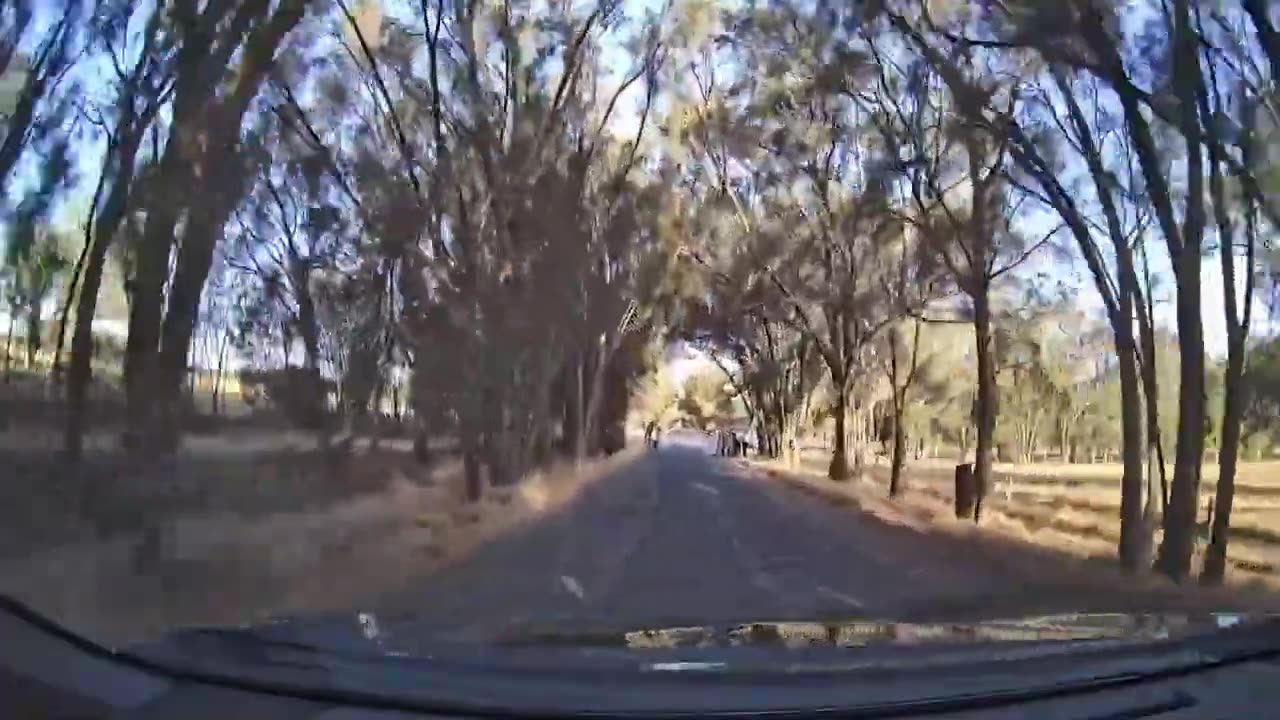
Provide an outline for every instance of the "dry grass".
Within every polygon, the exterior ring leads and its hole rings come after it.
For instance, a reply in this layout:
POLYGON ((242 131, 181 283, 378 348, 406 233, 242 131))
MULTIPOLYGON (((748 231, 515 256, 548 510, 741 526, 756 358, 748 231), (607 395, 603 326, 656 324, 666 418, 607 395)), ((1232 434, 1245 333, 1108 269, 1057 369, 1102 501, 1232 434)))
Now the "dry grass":
MULTIPOLYGON (((984 508, 984 527, 1032 543, 1083 557, 1113 557, 1120 537, 1119 511, 1121 466, 1117 464, 1075 464, 1038 463, 1023 465, 997 463, 993 469, 993 490, 984 508)), ((1237 478, 1229 553, 1229 581, 1238 584, 1261 584, 1280 588, 1280 462, 1241 463, 1237 478)), ((905 476, 909 487, 905 497, 891 504, 908 508, 913 516, 934 523, 953 523, 953 461, 925 460, 910 464, 905 476)), ((1196 565, 1208 539, 1207 507, 1216 489, 1217 466, 1206 462, 1202 487, 1196 565)), ((887 467, 870 466, 861 482, 849 484, 850 491, 876 498, 887 496, 887 467)), ((809 476, 821 477, 825 469, 825 458, 807 452, 803 468, 809 476)))
POLYGON ((568 465, 534 475, 509 488, 490 489, 479 504, 464 504, 461 465, 452 461, 423 474, 410 463, 388 464, 367 452, 350 463, 349 473, 382 475, 369 491, 345 495, 324 492, 327 502, 289 509, 273 507, 264 512, 247 512, 224 503, 209 503, 147 520, 144 531, 136 525, 111 533, 47 547, 0 562, 0 590, 28 603, 75 630, 105 643, 124 643, 152 637, 174 626, 241 624, 280 614, 349 610, 370 603, 462 557, 492 539, 570 502, 584 485, 636 457, 628 452, 576 469, 568 465))

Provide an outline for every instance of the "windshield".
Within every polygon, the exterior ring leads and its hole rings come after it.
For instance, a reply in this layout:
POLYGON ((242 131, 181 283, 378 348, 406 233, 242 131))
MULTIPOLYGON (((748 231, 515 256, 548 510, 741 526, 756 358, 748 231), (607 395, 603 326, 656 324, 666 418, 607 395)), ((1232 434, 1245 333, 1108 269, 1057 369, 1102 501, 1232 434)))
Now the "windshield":
POLYGON ((364 0, 17 0, 0 8, 0 329, 5 332, 0 418, 0 593, 113 648, 156 641, 183 629, 288 623, 303 638, 339 617, 356 637, 503 648, 606 644, 642 651, 653 638, 789 638, 841 648, 954 635, 969 641, 1159 636, 1182 621, 1017 624, 1035 616, 1249 614, 1276 609, 1280 537, 1280 330, 1276 308, 1278 46, 1275 13, 1261 2, 1036 3, 585 0, 514 2, 364 0), (992 620, 1001 626, 955 635, 956 626, 992 620))

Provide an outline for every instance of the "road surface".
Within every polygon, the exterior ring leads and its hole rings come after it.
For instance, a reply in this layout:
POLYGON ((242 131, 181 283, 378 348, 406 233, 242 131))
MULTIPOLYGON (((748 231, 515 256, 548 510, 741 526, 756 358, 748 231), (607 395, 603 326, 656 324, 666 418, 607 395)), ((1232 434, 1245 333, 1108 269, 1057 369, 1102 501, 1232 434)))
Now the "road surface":
POLYGON ((984 559, 979 546, 890 526, 849 507, 839 507, 778 480, 754 476, 735 461, 716 457, 701 436, 668 437, 662 448, 588 487, 570 507, 487 545, 469 557, 426 578, 387 604, 386 613, 417 633, 460 639, 490 639, 506 634, 567 628, 618 629, 751 621, 853 618, 901 619, 994 609, 1027 594, 1062 601, 1059 610, 1081 610, 1079 603, 984 559))

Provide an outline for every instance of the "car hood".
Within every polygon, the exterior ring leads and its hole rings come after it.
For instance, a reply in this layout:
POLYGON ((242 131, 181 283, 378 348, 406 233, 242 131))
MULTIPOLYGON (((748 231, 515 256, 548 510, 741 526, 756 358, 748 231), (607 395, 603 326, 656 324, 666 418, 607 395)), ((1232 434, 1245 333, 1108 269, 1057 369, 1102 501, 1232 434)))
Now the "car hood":
POLYGON ((288 619, 252 627, 184 630, 126 652, 138 659, 222 682, 253 683, 374 697, 428 707, 469 708, 473 711, 544 713, 654 713, 679 708, 681 713, 768 712, 797 707, 951 707, 957 698, 1020 697, 1194 671, 1236 658, 1273 653, 1280 647, 1280 629, 1274 621, 1241 627, 1254 618, 1235 614, 1172 615, 1112 614, 1069 615, 959 623, 903 623, 866 620, 802 622, 750 622, 719 625, 615 629, 542 627, 509 629, 488 642, 422 636, 420 626, 360 614, 288 619))
POLYGON ((1177 639, 1264 619, 1268 616, 1234 613, 1170 614, 1118 613, 1063 614, 963 622, 902 622, 870 619, 755 621, 697 625, 605 627, 564 623, 527 624, 499 629, 480 642, 437 630, 427 630, 412 621, 385 620, 372 613, 350 613, 282 618, 259 624, 227 628, 203 628, 179 630, 135 650, 178 649, 216 642, 232 642, 242 645, 287 646, 344 653, 427 656, 484 650, 497 652, 578 650, 583 651, 620 650, 641 652, 666 650, 762 648, 773 650, 801 650, 821 648, 884 648, 1003 643, 1113 641, 1136 642, 1177 639))

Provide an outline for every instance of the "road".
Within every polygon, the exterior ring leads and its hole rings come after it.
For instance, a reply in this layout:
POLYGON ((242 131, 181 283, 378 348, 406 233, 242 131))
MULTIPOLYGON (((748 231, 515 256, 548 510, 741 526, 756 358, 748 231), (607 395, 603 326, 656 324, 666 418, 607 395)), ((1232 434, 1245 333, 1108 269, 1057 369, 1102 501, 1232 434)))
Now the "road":
POLYGON ((685 436, 646 454, 625 469, 593 484, 568 508, 487 545, 463 561, 427 577, 390 604, 390 613, 418 633, 461 639, 489 639, 504 633, 560 628, 621 629, 748 621, 853 618, 907 619, 945 608, 980 609, 994 597, 1017 598, 1027 594, 1061 600, 1064 609, 1082 609, 1079 604, 985 559, 980 548, 891 526, 848 507, 839 507, 778 480, 749 476, 738 463, 714 456, 700 438, 685 436))
POLYGON ((1056 612, 1199 611, 1204 598, 1144 585, 1115 592, 1120 577, 1039 548, 976 533, 965 536, 899 527, 743 467, 741 462, 714 456, 707 440, 693 435, 666 438, 660 451, 646 450, 639 460, 592 484, 567 508, 488 544, 472 555, 411 584, 409 589, 370 607, 415 635, 476 641, 526 633, 631 629, 750 621, 862 619, 895 620, 956 620, 1010 618, 1056 612))

